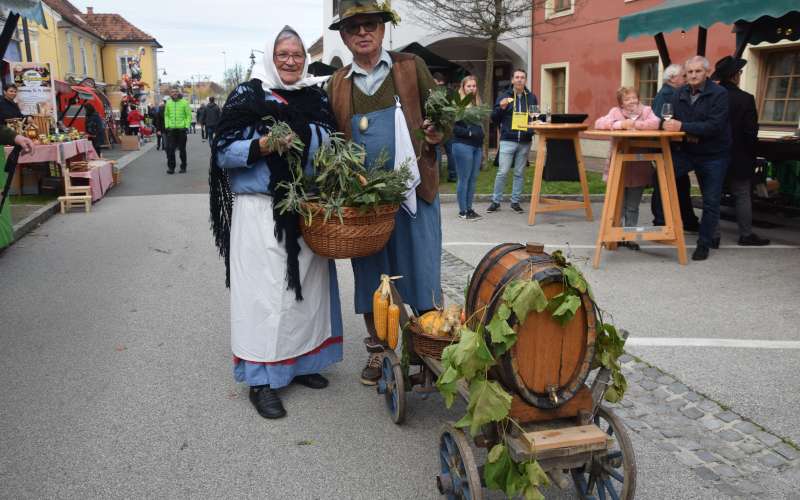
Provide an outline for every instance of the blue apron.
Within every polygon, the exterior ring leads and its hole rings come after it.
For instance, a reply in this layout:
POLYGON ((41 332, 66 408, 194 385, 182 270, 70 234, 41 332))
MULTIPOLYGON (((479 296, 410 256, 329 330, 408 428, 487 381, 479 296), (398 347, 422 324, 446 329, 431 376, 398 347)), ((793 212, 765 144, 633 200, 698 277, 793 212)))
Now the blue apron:
MULTIPOLYGON (((398 210, 393 233, 386 247, 378 253, 371 256, 351 260, 355 279, 355 309, 357 314, 371 313, 373 292, 378 288, 381 274, 403 277, 394 282, 405 303, 419 311, 424 311, 442 306, 441 273, 441 257, 442 239, 439 194, 431 204, 418 198, 417 214, 414 219, 403 209, 398 210)), ((373 163, 383 150, 389 159, 382 167, 389 170, 394 168, 395 143, 395 106, 365 114, 355 114, 351 121, 353 141, 364 146, 367 153, 366 168, 373 168, 373 163), (368 118, 367 131, 360 131, 359 124, 363 115, 368 118)))

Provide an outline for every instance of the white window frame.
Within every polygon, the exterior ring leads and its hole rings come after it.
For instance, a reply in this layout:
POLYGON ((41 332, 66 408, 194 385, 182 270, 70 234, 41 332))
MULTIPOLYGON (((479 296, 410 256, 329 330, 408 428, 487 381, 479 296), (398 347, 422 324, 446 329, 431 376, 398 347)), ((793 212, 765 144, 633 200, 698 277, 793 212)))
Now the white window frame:
POLYGON ((540 108, 546 105, 550 106, 551 112, 555 112, 552 108, 553 104, 551 101, 553 86, 553 78, 550 70, 557 69, 565 69, 565 106, 564 113, 569 113, 570 80, 569 61, 565 62, 561 62, 542 64, 540 68, 540 92, 539 97, 540 108))
POLYGON ((99 64, 98 59, 98 48, 97 44, 92 44, 92 53, 94 69, 94 73, 95 79, 102 80, 103 78, 100 72, 99 64))
POLYGON ((649 59, 656 58, 658 61, 658 71, 656 92, 663 86, 663 77, 664 67, 657 50, 630 52, 621 54, 621 69, 620 78, 621 86, 632 87, 636 84, 636 64, 643 59, 649 59))
POLYGON ((126 74, 130 75, 129 68, 127 64, 128 59, 133 59, 135 56, 135 51, 132 49, 118 49, 116 53, 116 64, 118 67, 118 71, 117 78, 120 79, 122 75, 126 74), (126 60, 125 66, 121 65, 120 61, 123 56, 126 60))
POLYGON ((67 31, 65 36, 67 51, 68 66, 67 67, 68 73, 74 74, 76 73, 76 69, 74 57, 74 47, 72 35, 71 31, 67 31))
POLYGON ((555 12, 555 0, 546 0, 545 7, 545 19, 547 20, 557 18, 574 14, 575 10, 575 0, 570 0, 571 5, 569 9, 559 12, 555 12))
POLYGON ((39 44, 39 32, 36 28, 31 26, 29 29, 29 37, 31 52, 32 57, 33 61, 40 61, 39 44))
MULTIPOLYGON (((766 54, 765 50, 780 48, 800 48, 800 41, 795 41, 783 40, 776 43, 763 43, 756 45, 748 45, 745 49, 741 57, 749 62, 744 68, 740 81, 740 88, 756 97, 759 115, 760 117, 760 101, 758 103, 759 79, 762 73, 762 68, 766 61, 766 54)), ((790 130, 785 126, 764 125, 760 127, 758 136, 761 138, 778 138, 792 134, 794 130, 790 130), (782 130, 771 130, 768 128, 782 128, 782 130)), ((799 122, 796 128, 800 128, 799 122)))

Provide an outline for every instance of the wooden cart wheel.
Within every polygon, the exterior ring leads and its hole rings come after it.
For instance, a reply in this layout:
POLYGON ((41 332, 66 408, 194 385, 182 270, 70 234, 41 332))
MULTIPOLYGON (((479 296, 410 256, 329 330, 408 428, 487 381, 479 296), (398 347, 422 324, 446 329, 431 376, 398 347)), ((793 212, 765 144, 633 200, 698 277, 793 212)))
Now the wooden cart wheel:
POLYGON ((440 468, 441 472, 436 478, 438 491, 449 500, 463 499, 468 500, 483 500, 483 494, 480 474, 467 438, 463 431, 455 427, 451 422, 443 426, 439 444, 440 468))
POLYGON ((592 461, 586 465, 570 470, 579 498, 586 500, 604 500, 608 498, 620 500, 629 500, 634 498, 636 482, 636 467, 634 451, 629 437, 620 420, 610 409, 600 406, 594 419, 594 423, 614 440, 607 452, 594 455, 592 461))
POLYGON ((377 384, 377 390, 379 394, 383 394, 392 419, 394 423, 399 425, 403 423, 405 419, 406 398, 404 379, 398 358, 394 352, 390 350, 385 350, 384 353, 381 366, 381 377, 377 384))

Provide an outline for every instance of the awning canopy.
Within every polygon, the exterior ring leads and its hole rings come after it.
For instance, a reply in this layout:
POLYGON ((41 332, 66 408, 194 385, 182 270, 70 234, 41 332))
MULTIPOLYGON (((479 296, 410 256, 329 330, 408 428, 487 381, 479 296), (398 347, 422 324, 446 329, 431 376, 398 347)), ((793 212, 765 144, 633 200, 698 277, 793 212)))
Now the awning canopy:
POLYGON ((798 5, 795 10, 780 17, 764 16, 752 22, 742 21, 737 21, 734 27, 734 31, 737 37, 737 44, 740 44, 745 37, 748 43, 755 45, 764 42, 775 43, 782 40, 800 40, 800 5, 798 5))
MULTIPOLYGON (((695 27, 707 28, 716 23, 730 24, 759 22, 766 16, 768 22, 764 23, 765 27, 762 41, 771 41, 767 34, 769 19, 778 20, 785 18, 789 13, 800 12, 800 0, 666 0, 663 4, 657 7, 620 18, 618 36, 619 42, 631 37, 671 32, 677 30, 689 30, 695 27)), ((794 40, 798 39, 795 28, 794 40)), ((750 43, 757 43, 753 37, 750 43)), ((779 26, 773 24, 773 30, 779 26)), ((787 37, 782 36, 775 41, 787 37)))
POLYGON ((462 69, 461 66, 445 58, 440 56, 427 48, 416 42, 413 42, 399 50, 402 52, 415 54, 425 61, 426 64, 431 71, 439 71, 448 72, 455 71, 462 69))
POLYGON ((47 25, 45 19, 41 0, 0 0, 0 8, 4 13, 9 11, 35 22, 46 29, 47 25))

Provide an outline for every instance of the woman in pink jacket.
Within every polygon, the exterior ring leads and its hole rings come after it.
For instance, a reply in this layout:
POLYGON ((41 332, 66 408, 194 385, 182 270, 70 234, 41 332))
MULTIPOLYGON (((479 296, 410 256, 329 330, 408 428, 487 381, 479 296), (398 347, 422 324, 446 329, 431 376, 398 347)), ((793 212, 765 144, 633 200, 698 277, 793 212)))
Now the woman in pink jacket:
MULTIPOLYGON (((618 106, 611 109, 607 115, 596 120, 595 129, 614 130, 657 130, 660 125, 660 120, 650 107, 640 103, 638 92, 633 87, 621 87, 616 94, 618 106)), ((652 162, 647 161, 626 162, 624 170, 624 197, 623 226, 628 227, 638 226, 639 208, 645 187, 649 185, 652 175, 652 162)), ((638 245, 634 242, 619 243, 635 250, 639 249, 638 245)), ((606 164, 604 178, 607 182, 610 159, 606 164)))

